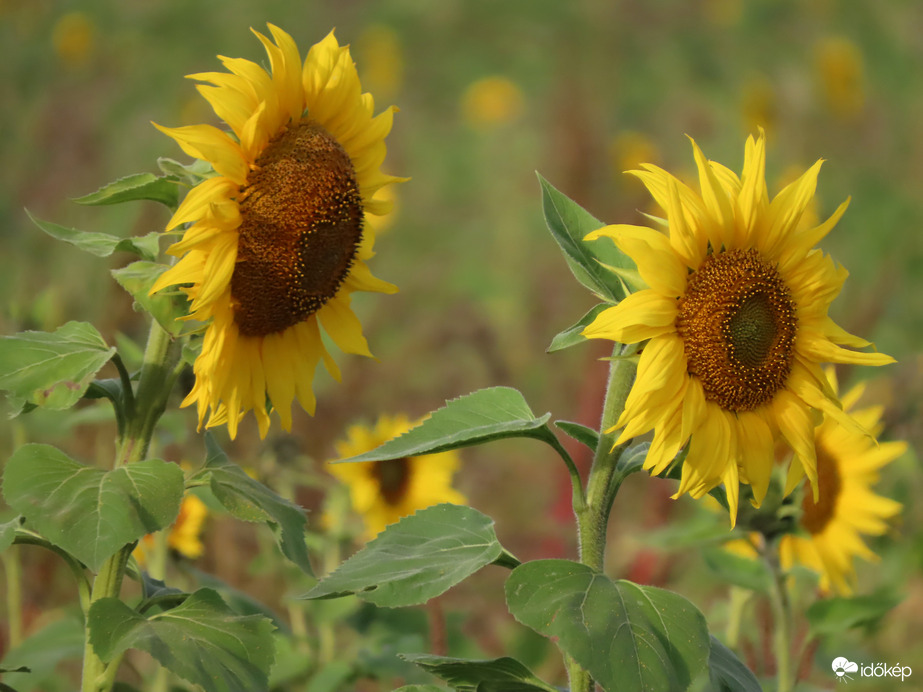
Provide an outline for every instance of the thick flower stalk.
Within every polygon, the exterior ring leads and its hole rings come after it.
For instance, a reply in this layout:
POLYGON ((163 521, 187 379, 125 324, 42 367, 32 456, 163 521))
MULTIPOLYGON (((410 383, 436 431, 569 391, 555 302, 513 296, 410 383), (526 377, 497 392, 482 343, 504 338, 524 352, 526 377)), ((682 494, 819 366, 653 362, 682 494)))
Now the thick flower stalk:
POLYGON ((615 429, 622 429, 617 444, 652 430, 655 435, 644 467, 656 474, 666 469, 680 450, 689 444, 678 492, 700 497, 723 482, 734 522, 741 483, 751 484, 756 504, 765 497, 774 461, 774 439, 780 435, 796 453, 789 475, 789 490, 806 474, 817 499, 818 465, 813 433, 820 411, 848 429, 861 432, 860 426, 844 413, 820 366, 824 362, 881 365, 894 361, 888 355, 854 351, 870 343, 841 329, 827 314, 848 273, 815 245, 831 231, 845 211, 848 200, 825 222, 805 230, 799 222, 814 196, 821 160, 770 200, 765 180, 765 140, 763 135, 747 140, 741 176, 708 159, 692 141, 701 190, 695 191, 664 170, 648 164, 631 173, 640 179, 666 213, 665 231, 630 225, 606 226, 587 238, 609 237, 634 260, 647 287, 601 313, 583 332, 586 337, 611 339, 623 343, 644 343, 636 378, 615 429))
POLYGON ((359 322, 349 303, 354 291, 395 292, 396 287, 373 276, 366 263, 374 254, 375 229, 364 222, 365 214, 386 214, 391 204, 375 197, 382 188, 401 179, 380 172, 386 152, 385 139, 392 126, 393 106, 375 116, 373 96, 363 92, 347 46, 341 47, 332 33, 311 48, 303 64, 296 45, 287 33, 270 24, 274 42, 255 31, 270 57, 270 73, 249 60, 221 57, 228 72, 194 74, 200 92, 230 129, 230 133, 209 125, 159 129, 175 139, 188 155, 210 162, 216 173, 191 190, 168 224, 168 232, 189 223, 181 239, 168 252, 182 259, 158 279, 154 291, 181 284, 191 302, 189 318, 208 323, 201 352, 194 365, 196 383, 182 405, 197 404, 200 425, 206 420, 209 427, 226 423, 233 438, 245 412, 253 410, 262 437, 269 431, 270 409, 277 411, 284 429, 292 429, 291 405, 296 398, 309 413, 314 411, 313 377, 320 360, 336 379, 340 372, 321 338, 322 329, 343 352, 371 356, 359 322))

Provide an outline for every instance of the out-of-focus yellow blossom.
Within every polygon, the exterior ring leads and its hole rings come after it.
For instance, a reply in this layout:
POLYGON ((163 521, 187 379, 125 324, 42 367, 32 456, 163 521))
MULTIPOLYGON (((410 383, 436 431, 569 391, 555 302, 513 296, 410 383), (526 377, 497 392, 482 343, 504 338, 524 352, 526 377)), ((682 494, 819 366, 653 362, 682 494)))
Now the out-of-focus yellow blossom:
POLYGON ((863 58, 859 49, 854 43, 844 37, 828 37, 819 42, 815 49, 815 62, 818 80, 825 104, 833 115, 843 118, 850 118, 860 113, 863 109, 866 101, 863 58))
POLYGON ((742 17, 743 11, 743 4, 742 0, 706 0, 703 5, 703 13, 707 20, 716 26, 725 28, 733 26, 739 23, 742 17))
POLYGON ((660 159, 660 153, 655 143, 644 133, 633 130, 624 130, 614 137, 610 145, 610 159, 619 179, 631 180, 629 176, 624 175, 624 171, 635 170, 645 163, 658 163, 660 159))
POLYGON ((63 14, 55 24, 52 34, 52 42, 56 54, 63 64, 70 67, 80 67, 88 62, 96 47, 96 30, 94 25, 85 13, 78 11, 63 14))
POLYGON ((362 69, 362 83, 381 100, 391 100, 402 87, 404 79, 404 62, 403 51, 399 37, 393 29, 384 25, 373 25, 364 30, 356 42, 356 49, 362 69))
MULTIPOLYGON (((196 496, 191 494, 186 494, 183 499, 177 519, 167 532, 167 546, 189 559, 195 559, 201 556, 204 550, 204 546, 201 539, 202 530, 208 511, 204 502, 196 496)), ((154 538, 153 533, 143 537, 133 552, 134 557, 141 565, 145 565, 147 561, 147 552, 153 548, 154 538)))
POLYGON ((747 132, 753 132, 762 129, 770 133, 775 129, 777 118, 777 99, 775 90, 769 80, 764 76, 760 75, 750 79, 744 84, 741 105, 741 113, 744 127, 747 132))
POLYGON ((476 80, 468 87, 462 97, 462 110, 465 121, 470 125, 477 128, 488 129, 513 122, 521 115, 524 105, 524 96, 519 86, 505 76, 495 75, 476 80))
MULTIPOLYGON (((460 463, 457 452, 452 450, 423 456, 411 456, 387 461, 332 464, 329 468, 331 474, 347 485, 353 509, 362 516, 365 526, 364 540, 370 540, 392 523, 419 510, 440 503, 466 504, 467 498, 452 487, 452 478, 460 463)), ((346 439, 337 443, 336 448, 340 458, 349 458, 371 450, 409 430, 417 424, 403 415, 382 416, 373 428, 360 425, 349 427, 346 439)))

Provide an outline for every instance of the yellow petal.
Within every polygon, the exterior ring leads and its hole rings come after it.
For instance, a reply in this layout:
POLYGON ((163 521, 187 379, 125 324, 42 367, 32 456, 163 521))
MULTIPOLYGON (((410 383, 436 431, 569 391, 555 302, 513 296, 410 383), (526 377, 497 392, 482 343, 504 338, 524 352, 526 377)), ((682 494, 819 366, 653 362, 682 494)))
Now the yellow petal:
POLYGON ((629 295, 617 305, 600 313, 593 322, 584 329, 582 333, 586 338, 606 338, 622 343, 634 343, 660 335, 675 331, 674 323, 677 315, 676 301, 651 290, 644 290, 629 295))
POLYGON ((243 152, 237 142, 233 141, 226 133, 210 125, 197 125, 174 128, 166 128, 154 123, 155 127, 175 140, 187 155, 210 162, 217 172, 240 185, 245 184, 249 168, 243 152))

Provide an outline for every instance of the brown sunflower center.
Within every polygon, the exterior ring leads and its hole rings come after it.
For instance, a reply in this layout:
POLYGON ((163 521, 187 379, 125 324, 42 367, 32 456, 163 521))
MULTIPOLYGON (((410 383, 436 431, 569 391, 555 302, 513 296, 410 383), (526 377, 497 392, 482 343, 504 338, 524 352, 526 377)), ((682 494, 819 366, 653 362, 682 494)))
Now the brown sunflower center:
POLYGON ((801 524, 808 533, 815 535, 820 534, 833 518, 842 488, 842 482, 835 459, 829 454, 823 446, 818 444, 816 448, 819 498, 815 504, 810 487, 806 487, 802 505, 803 513, 801 519, 801 524))
POLYGON ((707 400, 715 402, 725 410, 739 412, 752 410, 769 401, 785 385, 791 369, 796 331, 795 306, 788 289, 776 270, 755 249, 743 250, 736 249, 710 255, 689 278, 685 294, 679 299, 676 329, 683 340, 689 373, 700 379, 707 400))
POLYGON ((373 477, 378 484, 380 493, 386 503, 393 506, 398 505, 406 495, 410 480, 410 461, 405 457, 397 459, 374 462, 372 473, 373 477))
POLYGON ((351 158, 328 132, 311 120, 302 120, 272 140, 256 160, 238 197, 241 216, 237 260, 231 282, 235 319, 241 334, 248 336, 262 336, 289 328, 317 311, 335 295, 348 274, 362 237, 363 206, 351 158))

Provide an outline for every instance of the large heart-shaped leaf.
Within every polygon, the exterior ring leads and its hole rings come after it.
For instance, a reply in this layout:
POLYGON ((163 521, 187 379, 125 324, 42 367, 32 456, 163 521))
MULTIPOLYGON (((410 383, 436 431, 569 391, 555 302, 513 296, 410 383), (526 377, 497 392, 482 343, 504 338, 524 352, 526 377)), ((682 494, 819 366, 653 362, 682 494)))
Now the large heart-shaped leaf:
POLYGON ((252 522, 265 522, 273 528, 282 553, 308 574, 313 574, 305 541, 306 516, 302 508, 283 498, 266 486, 249 476, 238 466, 229 460, 211 435, 206 435, 207 458, 205 465, 190 480, 191 485, 208 484, 215 496, 230 513, 239 519, 252 522))
POLYGON ((53 409, 68 409, 83 396, 96 374, 115 354, 116 349, 108 346, 96 329, 88 323, 68 322, 53 333, 30 331, 0 338, 0 389, 6 390, 17 400, 53 409))
POLYGON ((458 692, 557 692, 557 689, 540 680, 525 666, 514 658, 506 657, 489 660, 473 660, 422 654, 400 654, 402 658, 417 665, 448 683, 458 692))
POLYGON ((546 424, 551 414, 536 418, 520 392, 510 387, 491 387, 448 401, 444 407, 435 411, 420 424, 402 435, 381 445, 373 450, 335 463, 378 461, 434 453, 511 437, 534 437, 548 441, 555 437, 546 424))
POLYGON ((29 444, 17 449, 7 463, 3 477, 3 493, 7 503, 26 518, 26 523, 49 541, 65 550, 95 571, 119 549, 147 534, 168 527, 177 517, 184 490, 184 475, 179 465, 159 460, 146 460, 108 471, 80 464, 52 446, 41 444, 29 444))
POLYGON ((310 599, 337 597, 352 594, 380 606, 397 607, 424 603, 447 590, 483 567, 500 559, 515 565, 515 559, 504 551, 497 539, 491 518, 470 507, 441 504, 420 511, 393 524, 302 597, 310 599))
POLYGON ((610 692, 677 692, 687 689, 695 675, 705 668, 710 649, 709 637, 704 616, 688 601, 675 593, 622 580, 614 581, 585 565, 565 560, 541 560, 526 563, 513 570, 505 586, 508 608, 518 621, 557 641, 558 645, 592 675, 602 687, 610 692))
POLYGON ((231 611, 216 592, 210 589, 200 589, 175 608, 146 617, 133 610, 119 599, 110 597, 97 600, 90 608, 87 622, 93 649, 103 661, 108 662, 129 648, 144 650, 158 660, 162 665, 188 681, 215 692, 235 692, 267 689, 269 671, 274 658, 273 626, 269 620, 259 615, 240 616, 231 611))

